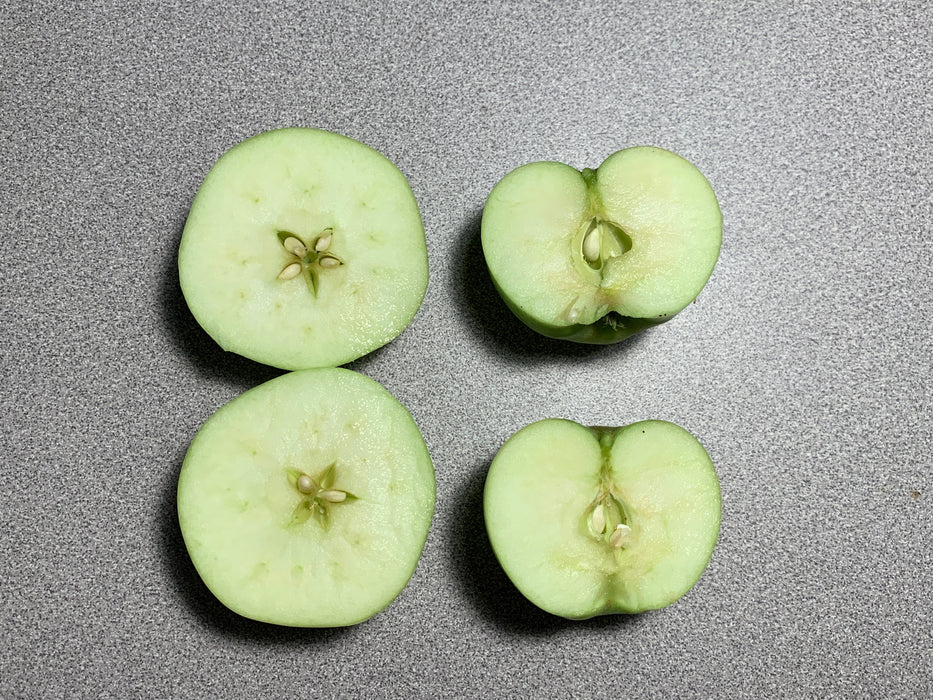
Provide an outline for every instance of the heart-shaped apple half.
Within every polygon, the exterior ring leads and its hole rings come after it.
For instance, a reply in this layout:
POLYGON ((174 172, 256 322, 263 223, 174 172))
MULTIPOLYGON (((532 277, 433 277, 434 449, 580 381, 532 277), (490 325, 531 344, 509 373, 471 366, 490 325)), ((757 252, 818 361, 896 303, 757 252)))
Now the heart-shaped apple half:
POLYGON ((669 606, 693 587, 709 563, 719 532, 721 508, 720 484, 707 451, 691 433, 673 423, 656 420, 641 421, 621 428, 589 428, 565 419, 545 419, 522 428, 505 443, 492 462, 484 489, 484 515, 491 546, 507 575, 523 595, 545 611, 574 620, 612 613, 635 613, 669 606))
POLYGON ((718 259, 722 236, 722 215, 713 189, 700 171, 684 158, 662 148, 639 146, 615 152, 596 169, 578 170, 557 162, 534 162, 515 169, 498 182, 487 199, 482 219, 482 246, 493 283, 508 306, 526 325, 546 336, 587 343, 614 343, 648 327, 667 321, 693 301, 706 284, 718 259))

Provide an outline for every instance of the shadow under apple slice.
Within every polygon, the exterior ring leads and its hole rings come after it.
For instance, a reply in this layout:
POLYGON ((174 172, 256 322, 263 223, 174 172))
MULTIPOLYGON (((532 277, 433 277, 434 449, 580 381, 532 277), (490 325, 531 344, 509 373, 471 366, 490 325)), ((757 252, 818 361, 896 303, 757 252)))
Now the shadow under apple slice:
POLYGON ((213 378, 220 378, 233 385, 244 389, 253 387, 282 374, 282 370, 253 361, 237 354, 223 350, 200 326, 189 309, 180 286, 178 271, 178 251, 184 226, 184 221, 177 228, 174 244, 169 250, 162 266, 162 283, 159 302, 164 330, 179 351, 188 358, 201 374, 213 378))

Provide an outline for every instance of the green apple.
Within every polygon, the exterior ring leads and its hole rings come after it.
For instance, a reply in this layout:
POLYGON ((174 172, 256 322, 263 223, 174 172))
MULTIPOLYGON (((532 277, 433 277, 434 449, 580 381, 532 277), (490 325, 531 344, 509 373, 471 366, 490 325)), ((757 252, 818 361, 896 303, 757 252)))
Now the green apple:
POLYGON ((404 175, 380 153, 350 138, 317 129, 291 128, 266 132, 245 140, 223 155, 206 176, 193 202, 180 243, 178 261, 181 289, 195 319, 221 347, 260 362, 288 370, 345 364, 391 341, 406 328, 421 305, 428 281, 426 241, 417 203, 404 175))
POLYGON ((596 169, 578 170, 557 162, 538 162, 524 165, 507 174, 490 192, 482 217, 482 246, 493 283, 508 306, 526 325, 546 336, 588 343, 612 343, 671 318, 695 299, 708 280, 719 256, 723 222, 716 197, 708 181, 692 164, 672 152, 653 147, 640 146, 615 152, 596 169))
POLYGON ((719 534, 721 503, 719 481, 707 452, 692 434, 672 423, 652 419, 620 428, 586 427, 566 419, 546 419, 522 428, 505 443, 492 462, 484 489, 484 516, 491 545, 506 574, 525 597, 545 611, 574 620, 612 613, 635 613, 664 607, 678 600, 696 583, 708 564, 719 534))
POLYGON ((361 374, 340 367, 290 372, 248 391, 229 402, 207 420, 190 445, 179 476, 177 498, 179 524, 189 554, 204 583, 223 604, 242 616, 279 625, 306 627, 330 627, 357 624, 387 607, 407 584, 420 557, 428 532, 435 500, 435 474, 424 440, 408 411, 385 388, 361 374))

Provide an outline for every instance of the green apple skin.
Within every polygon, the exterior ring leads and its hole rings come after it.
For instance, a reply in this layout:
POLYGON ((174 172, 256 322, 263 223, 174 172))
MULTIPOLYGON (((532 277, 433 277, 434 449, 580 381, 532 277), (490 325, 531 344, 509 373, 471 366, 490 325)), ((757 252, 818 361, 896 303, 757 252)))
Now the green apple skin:
POLYGON ((322 130, 296 127, 267 131, 248 138, 227 151, 207 173, 192 204, 179 246, 178 269, 182 293, 196 321, 222 348, 258 362, 288 370, 335 366, 348 363, 392 341, 410 324, 421 305, 428 284, 428 264, 425 234, 416 199, 403 173, 381 153, 348 137, 322 130))
POLYGON ((578 170, 557 162, 532 162, 510 172, 493 188, 484 207, 481 236, 484 253, 493 284, 510 310, 526 325, 543 336, 582 343, 611 344, 669 320, 694 301, 712 274, 722 243, 722 215, 714 191, 700 171, 679 155, 657 147, 639 146, 615 152, 597 169, 578 170), (595 261, 586 259, 583 242, 591 222, 599 222, 604 245, 595 261))
POLYGON ((244 617, 276 625, 296 627, 338 627, 358 624, 387 608, 408 583, 425 545, 436 500, 433 464, 420 432, 408 411, 385 388, 362 374, 341 368, 321 368, 287 373, 245 392, 217 410, 198 431, 184 459, 177 486, 177 512, 182 535, 193 564, 207 587, 226 607, 244 617))
POLYGON ((524 427, 507 440, 490 465, 484 491, 484 515, 491 546, 508 577, 528 600, 547 612, 570 619, 585 619, 600 615, 637 613, 669 606, 692 589, 708 565, 719 535, 722 492, 709 454, 692 434, 673 423, 657 420, 642 421, 621 428, 587 427, 566 419, 545 419, 524 427))

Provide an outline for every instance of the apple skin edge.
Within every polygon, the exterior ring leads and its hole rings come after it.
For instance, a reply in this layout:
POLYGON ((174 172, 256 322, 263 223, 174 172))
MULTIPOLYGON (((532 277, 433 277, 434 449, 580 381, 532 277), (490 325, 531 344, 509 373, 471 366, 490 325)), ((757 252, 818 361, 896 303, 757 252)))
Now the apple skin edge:
POLYGON ((549 338, 593 345, 608 345, 617 343, 644 330, 661 324, 673 318, 675 314, 667 315, 661 318, 640 318, 623 316, 612 311, 593 324, 554 325, 545 323, 529 315, 519 306, 513 303, 500 286, 494 275, 490 272, 493 285, 500 297, 512 313, 525 325, 539 334, 549 338))

